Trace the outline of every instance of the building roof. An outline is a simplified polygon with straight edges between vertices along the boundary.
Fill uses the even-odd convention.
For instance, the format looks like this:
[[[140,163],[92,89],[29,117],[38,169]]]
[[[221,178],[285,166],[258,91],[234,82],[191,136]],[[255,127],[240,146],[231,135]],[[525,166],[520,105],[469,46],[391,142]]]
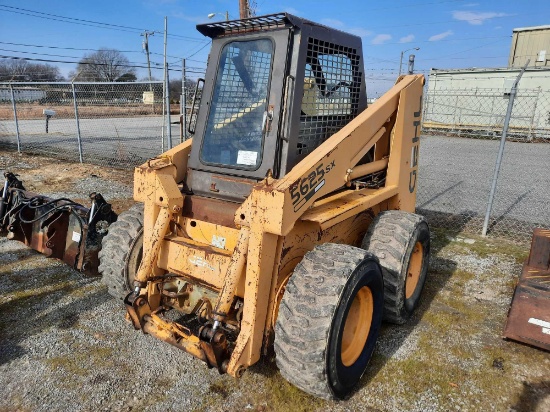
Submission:
[[[514,28],[513,31],[514,32],[528,31],[543,30],[550,30],[550,25],[545,25],[541,26],[536,26],[520,28]]]
[[[461,73],[467,73],[502,72],[504,73],[509,72],[519,72],[521,69],[521,67],[513,67],[491,68],[478,68],[472,67],[474,68],[450,69],[446,69],[430,68],[430,74],[438,74]],[[544,66],[538,67],[529,67],[525,70],[531,72],[543,72],[550,71],[550,67]]]

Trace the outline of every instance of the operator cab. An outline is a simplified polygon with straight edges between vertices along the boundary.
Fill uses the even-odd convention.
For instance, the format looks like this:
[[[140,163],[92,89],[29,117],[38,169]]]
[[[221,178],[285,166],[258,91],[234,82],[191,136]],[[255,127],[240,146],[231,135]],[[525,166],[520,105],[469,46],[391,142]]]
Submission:
[[[197,25],[198,31],[212,39],[212,49],[209,57],[204,83],[189,164],[188,187],[197,195],[241,202],[249,195],[252,185],[269,175],[279,179],[318,146],[366,108],[366,100],[361,41],[359,37],[320,25],[286,13],[248,19]]]

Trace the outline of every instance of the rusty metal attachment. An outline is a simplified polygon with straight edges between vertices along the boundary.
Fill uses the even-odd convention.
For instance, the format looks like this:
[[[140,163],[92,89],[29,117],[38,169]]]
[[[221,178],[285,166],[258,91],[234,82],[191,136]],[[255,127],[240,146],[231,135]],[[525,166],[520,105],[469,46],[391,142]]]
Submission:
[[[80,204],[65,198],[54,199],[33,193],[25,190],[22,182],[12,173],[5,172],[5,181],[0,203],[0,233],[6,233],[9,239],[21,241],[28,246],[49,257],[60,259],[73,268],[88,275],[98,275],[99,260],[98,255],[103,237],[107,234],[109,225],[117,220],[117,215],[111,207],[99,193],[90,193],[91,207],[87,208]]]
[[[531,345],[550,351],[550,231],[538,228],[533,232],[530,254],[524,266],[514,293],[504,332],[504,337]]]

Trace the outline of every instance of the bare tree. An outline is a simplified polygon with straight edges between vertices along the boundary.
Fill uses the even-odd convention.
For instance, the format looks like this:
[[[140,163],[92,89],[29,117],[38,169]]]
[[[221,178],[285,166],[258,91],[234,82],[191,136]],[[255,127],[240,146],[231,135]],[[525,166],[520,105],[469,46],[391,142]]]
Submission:
[[[53,82],[65,80],[64,79],[58,67],[47,64],[37,63],[31,63],[25,60],[7,59],[0,59],[0,81],[27,81],[34,82],[38,81]]]
[[[75,72],[71,72],[69,75],[73,80],[84,81],[114,81],[131,79],[135,80],[135,69],[131,66],[127,57],[119,51],[115,49],[102,48],[94,52],[84,56],[79,62]]]

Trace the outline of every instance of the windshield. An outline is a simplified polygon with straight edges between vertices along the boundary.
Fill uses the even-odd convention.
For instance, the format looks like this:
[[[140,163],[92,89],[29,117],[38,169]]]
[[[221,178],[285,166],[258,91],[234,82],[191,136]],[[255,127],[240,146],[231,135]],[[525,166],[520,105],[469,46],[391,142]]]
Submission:
[[[210,164],[218,164],[242,169],[255,170],[261,165],[264,133],[262,129],[266,112],[273,51],[273,43],[269,38],[249,41],[236,41],[226,44],[222,50],[205,133],[201,149],[200,158],[203,163]]]

